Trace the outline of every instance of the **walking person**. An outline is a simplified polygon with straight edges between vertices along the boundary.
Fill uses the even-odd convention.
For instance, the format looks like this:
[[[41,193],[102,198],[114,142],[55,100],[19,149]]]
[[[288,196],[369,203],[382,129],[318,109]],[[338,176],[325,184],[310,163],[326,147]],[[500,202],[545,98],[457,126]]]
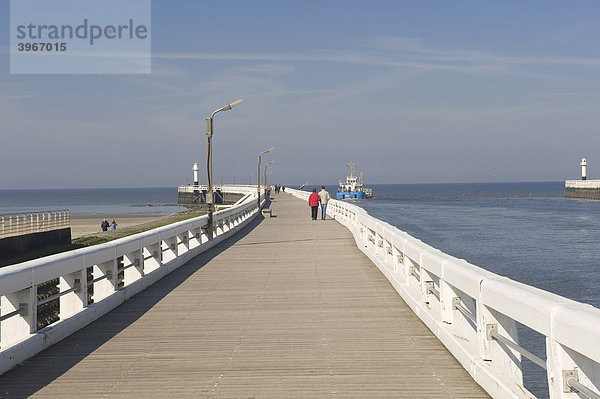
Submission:
[[[109,226],[109,221],[108,223],[107,219],[104,219],[102,223],[101,222],[101,227],[102,231],[107,231]]]
[[[112,230],[116,230],[117,226],[118,226],[114,218],[110,224],[111,231]]]
[[[331,198],[329,193],[325,190],[325,186],[321,186],[321,190],[318,194],[320,198],[320,201],[322,213],[322,220],[326,220],[326,210],[328,202]]]
[[[309,197],[308,202],[308,203],[311,208],[312,221],[313,220],[317,220],[318,209],[319,205],[320,198],[316,191],[316,189],[313,189],[312,192]]]

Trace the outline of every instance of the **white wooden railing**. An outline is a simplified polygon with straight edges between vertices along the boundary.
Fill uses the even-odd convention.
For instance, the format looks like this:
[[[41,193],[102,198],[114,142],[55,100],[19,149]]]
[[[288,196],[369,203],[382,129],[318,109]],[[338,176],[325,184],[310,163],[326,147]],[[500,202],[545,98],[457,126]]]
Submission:
[[[231,186],[223,189],[245,195],[235,206],[215,213],[212,226],[206,229],[207,215],[168,225],[99,245],[45,257],[0,269],[0,375],[24,360],[43,350],[98,318],[199,254],[235,233],[257,215],[258,204],[255,186]],[[59,320],[45,328],[37,329],[38,307],[53,300],[59,300]],[[38,299],[37,286],[59,278],[58,293],[43,299]],[[91,279],[88,279],[88,268],[92,268]]]
[[[51,211],[44,211],[28,213],[20,213],[0,215],[0,239],[9,237],[55,230],[70,227],[70,214],[69,210],[53,210]]]
[[[346,202],[331,200],[326,212],[351,231],[359,249],[367,255],[386,277],[418,317],[422,320],[480,385],[494,398],[530,398],[535,397],[524,388],[520,356],[527,357],[539,366],[546,369],[550,398],[599,398],[600,378],[600,309],[581,303],[508,279],[446,254],[394,227],[369,215],[364,209]],[[517,322],[546,337],[546,358],[539,358],[518,343]],[[289,189],[293,196],[306,200],[310,193]]]

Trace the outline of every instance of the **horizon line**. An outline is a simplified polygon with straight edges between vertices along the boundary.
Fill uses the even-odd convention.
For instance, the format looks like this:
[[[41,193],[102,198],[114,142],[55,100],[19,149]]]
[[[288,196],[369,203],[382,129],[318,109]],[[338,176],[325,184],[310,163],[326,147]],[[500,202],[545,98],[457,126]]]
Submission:
[[[419,182],[389,183],[366,183],[367,187],[369,184],[376,185],[430,185],[453,184],[492,184],[541,183],[563,183],[567,180],[582,180],[579,178],[577,179],[549,180],[529,181],[481,181],[469,182],[463,181],[441,182]],[[188,185],[164,186],[145,186],[98,187],[69,187],[49,188],[45,187],[27,188],[0,188],[0,191],[10,191],[59,190],[97,190],[108,189],[112,190],[117,189],[157,189],[176,188],[180,186],[189,186]],[[339,185],[339,181],[338,183],[321,183],[309,184],[306,186],[311,186],[316,185],[335,186]],[[305,183],[300,183],[298,184],[289,184],[285,186],[287,187],[301,186]],[[237,186],[248,186],[248,184],[234,184]],[[235,185],[232,183],[225,183],[222,185]],[[595,179],[588,179],[588,181],[592,181]]]

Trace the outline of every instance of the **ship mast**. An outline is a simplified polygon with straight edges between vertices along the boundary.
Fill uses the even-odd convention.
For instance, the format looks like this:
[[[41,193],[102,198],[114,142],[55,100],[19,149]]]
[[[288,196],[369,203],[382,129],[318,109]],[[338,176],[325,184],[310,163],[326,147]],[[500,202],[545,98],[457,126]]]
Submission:
[[[351,167],[350,168],[351,173],[350,177],[352,180],[353,176],[353,169],[355,165],[353,162],[350,162],[347,166]]]

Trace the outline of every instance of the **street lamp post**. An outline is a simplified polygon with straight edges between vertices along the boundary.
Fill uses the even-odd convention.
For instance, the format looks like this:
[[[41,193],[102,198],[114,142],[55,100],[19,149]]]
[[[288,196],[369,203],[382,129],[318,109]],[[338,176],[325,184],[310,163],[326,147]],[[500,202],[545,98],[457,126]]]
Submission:
[[[264,166],[264,173],[265,191],[265,199],[267,199],[268,186],[267,179],[267,175],[270,174],[271,170],[270,167],[274,162],[275,164],[275,160],[273,160],[269,162]]]
[[[208,210],[208,224],[202,227],[209,230],[212,225],[213,217],[214,199],[212,179],[212,146],[213,124],[213,117],[219,112],[229,110],[243,102],[243,98],[236,101],[214,111],[209,118],[206,118],[207,125],[206,129],[207,141],[207,185],[206,202]]]
[[[258,154],[257,159],[257,186],[258,206],[259,211],[260,209],[260,169],[261,157],[264,153],[265,154],[274,150],[274,148],[270,148]]]

